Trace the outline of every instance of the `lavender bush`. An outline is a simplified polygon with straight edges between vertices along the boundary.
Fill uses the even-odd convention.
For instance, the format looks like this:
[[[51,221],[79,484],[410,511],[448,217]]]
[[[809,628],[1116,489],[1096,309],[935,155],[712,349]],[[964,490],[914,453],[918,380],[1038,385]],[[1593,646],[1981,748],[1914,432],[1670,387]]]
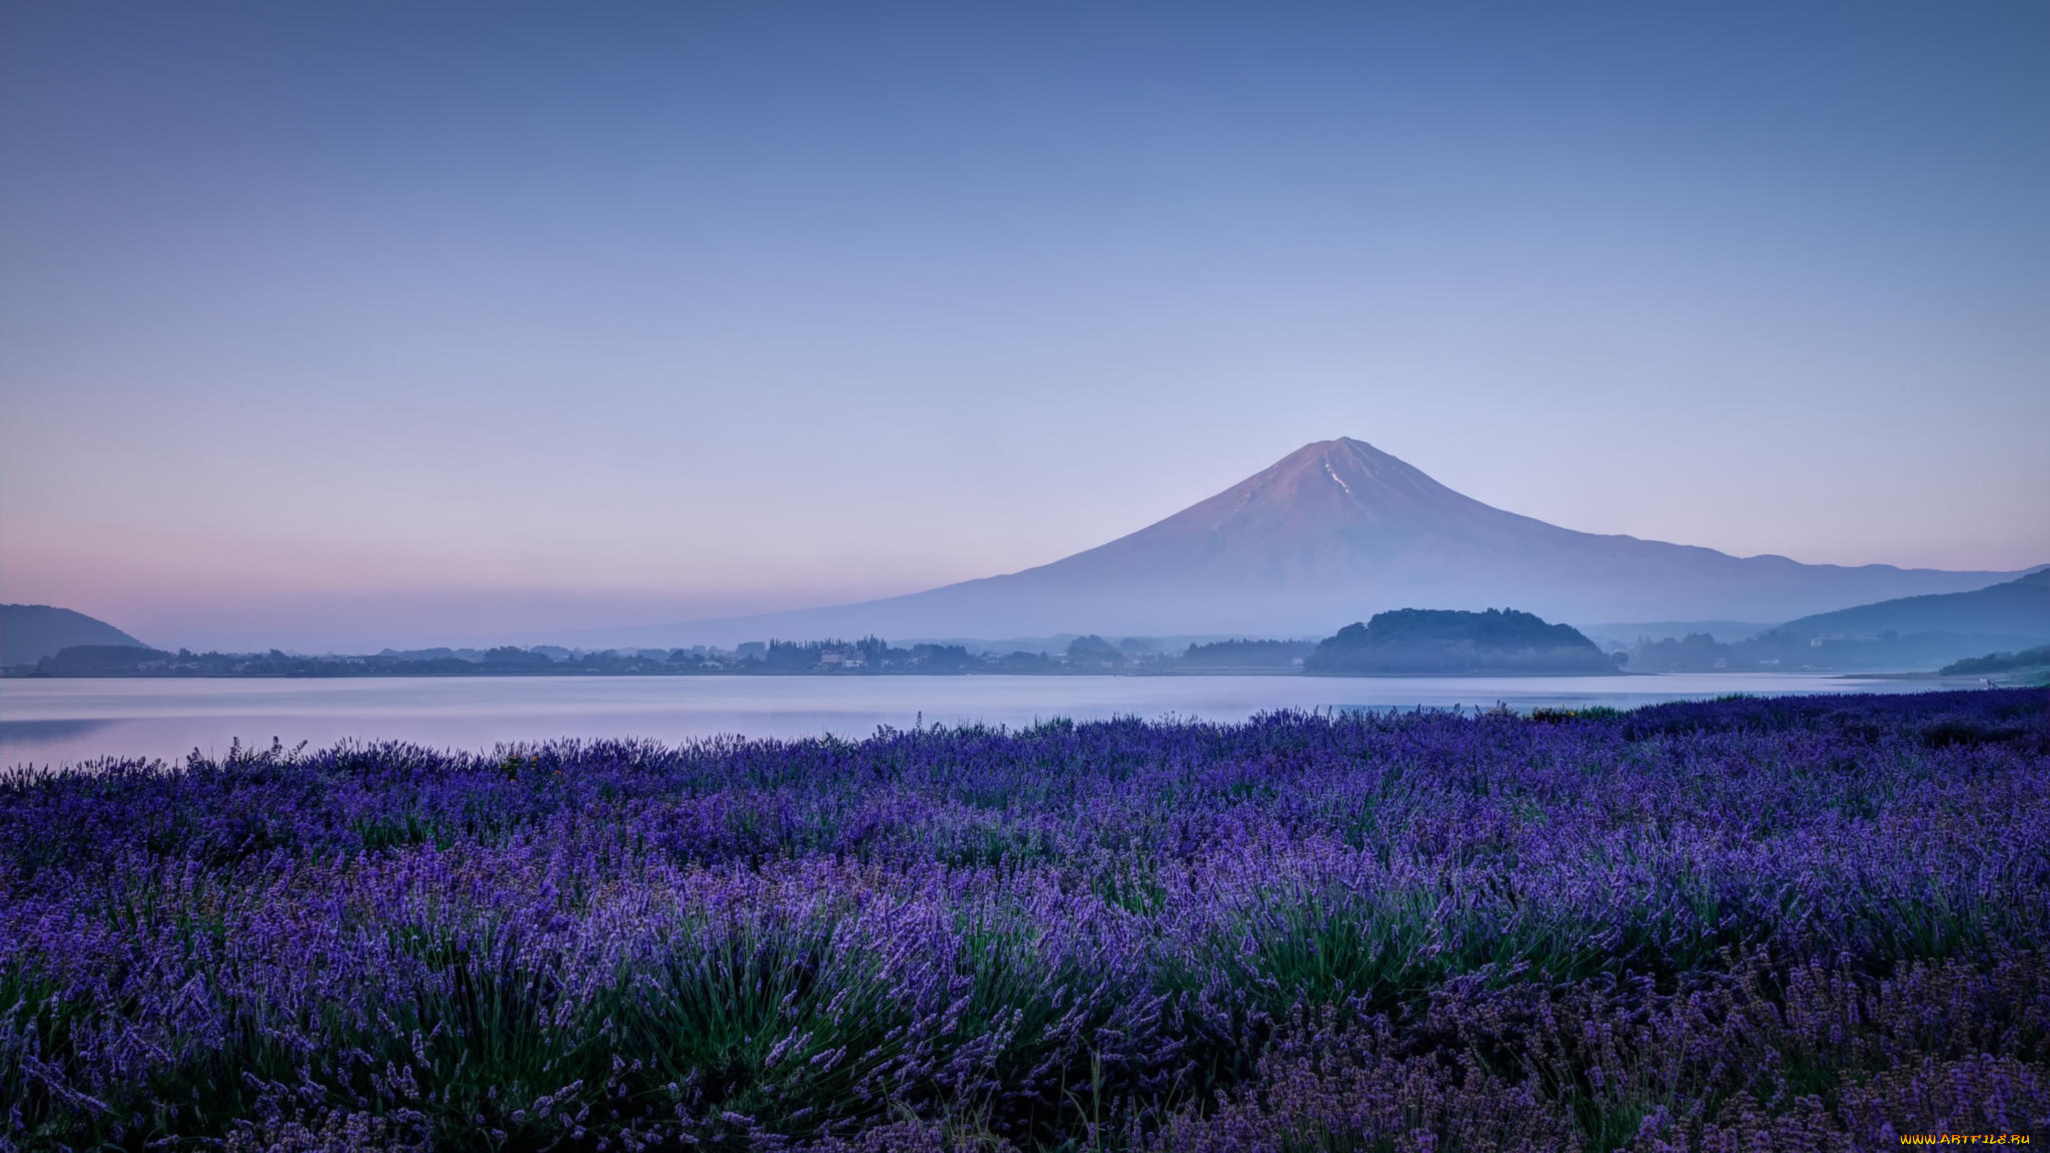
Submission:
[[[545,744],[471,757],[396,745],[244,751],[174,767],[123,761],[0,784],[0,1148],[459,1149],[1636,1150],[1867,1149],[1922,1132],[2039,1133],[2050,1126],[2050,703],[2040,691],[1670,704],[1623,714],[1266,716],[1242,725],[1124,722],[883,732],[866,741]]]

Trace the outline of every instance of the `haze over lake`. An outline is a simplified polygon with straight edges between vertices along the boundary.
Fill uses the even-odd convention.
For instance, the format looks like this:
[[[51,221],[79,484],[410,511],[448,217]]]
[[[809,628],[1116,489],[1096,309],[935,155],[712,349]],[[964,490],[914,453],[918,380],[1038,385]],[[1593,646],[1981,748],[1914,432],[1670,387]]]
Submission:
[[[343,680],[18,679],[0,682],[0,765],[60,766],[105,757],[180,757],[193,750],[224,753],[232,744],[399,740],[438,748],[487,749],[503,743],[633,737],[672,743],[725,734],[753,737],[868,736],[879,726],[987,724],[1017,727],[1057,717],[1088,720],[1127,715],[1237,721],[1268,710],[1480,706],[1619,707],[1734,693],[1890,692],[1929,688],[1929,682],[1785,674],[1685,674],[1664,676],[1450,678],[1250,676],[1114,677],[801,677],[367,678]]]

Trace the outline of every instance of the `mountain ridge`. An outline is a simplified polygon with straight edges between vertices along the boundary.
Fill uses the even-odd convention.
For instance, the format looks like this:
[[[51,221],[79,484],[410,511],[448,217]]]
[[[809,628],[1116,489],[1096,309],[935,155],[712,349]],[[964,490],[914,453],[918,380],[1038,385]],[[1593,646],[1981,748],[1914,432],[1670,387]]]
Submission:
[[[2050,639],[2050,569],[2039,569],[2007,582],[1960,593],[1918,595],[1859,605],[1790,621],[1774,630],[1801,635],[1837,633],[1951,633]]]
[[[0,666],[8,667],[30,665],[65,648],[82,645],[101,645],[146,648],[150,647],[113,625],[70,609],[48,605],[0,604]]]
[[[892,598],[779,613],[603,632],[658,643],[729,643],[747,638],[877,634],[895,637],[1029,635],[1076,632],[1130,635],[1200,632],[1245,635],[1323,635],[1346,623],[1394,608],[1476,609],[1512,605],[1554,620],[1708,619],[1782,620],[1900,596],[1968,591],[2018,574],[1804,564],[1774,554],[1741,558],[1703,547],[1572,530],[1491,506],[1452,490],[1413,466],[1360,440],[1339,438],[1305,445],[1253,476],[1132,533],[1046,564]]]

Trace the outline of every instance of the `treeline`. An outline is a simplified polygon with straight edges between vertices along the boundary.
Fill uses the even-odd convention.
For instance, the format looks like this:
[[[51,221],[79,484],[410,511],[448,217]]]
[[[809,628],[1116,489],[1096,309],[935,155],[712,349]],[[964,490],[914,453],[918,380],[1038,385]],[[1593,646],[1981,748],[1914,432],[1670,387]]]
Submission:
[[[2004,661],[2024,654],[2000,654],[1960,661],[1961,653],[1984,652],[1988,642],[2000,639],[1931,632],[1902,635],[1895,631],[1853,635],[1813,635],[1803,631],[1772,629],[1748,639],[1724,643],[1705,633],[1657,640],[1641,637],[1631,652],[1629,667],[1632,671],[1655,672],[1770,671],[1844,671],[1940,668],[1946,674],[2009,671],[2009,667],[1964,668],[1975,660]]]
[[[1166,653],[1150,638],[1107,639],[1090,635],[1073,639],[1061,652],[973,651],[961,644],[918,643],[899,647],[873,635],[859,640],[769,641],[742,645],[732,650],[705,647],[579,652],[554,646],[504,646],[487,650],[433,649],[363,655],[293,655],[274,649],[264,653],[174,652],[127,645],[74,645],[29,667],[10,669],[8,675],[38,677],[274,677],[764,675],[909,675],[1284,672],[1298,669],[1312,644],[1300,641],[1232,641],[1190,646],[1181,654]]]
[[[1268,670],[1300,667],[1316,646],[1314,642],[1274,640],[1231,640],[1201,645],[1191,643],[1180,658],[1184,667],[1226,670]]]
[[[1641,637],[1629,654],[1607,654],[1576,629],[1515,610],[1459,611],[1406,609],[1380,613],[1319,642],[1289,639],[1233,639],[1168,650],[1155,638],[1078,636],[1059,649],[998,651],[944,643],[893,644],[881,638],[754,642],[727,649],[708,647],[579,651],[553,646],[392,651],[368,655],[192,652],[106,644],[74,646],[6,674],[51,677],[239,677],[688,675],[1255,674],[1411,675],[1594,674],[1617,672],[1728,672],[1933,668],[1952,675],[1983,675],[2050,666],[2050,646],[1957,659],[2002,639],[1945,634],[1813,636],[1775,629],[1746,640],[1723,644],[1706,633],[1656,640]]]
[[[2050,669],[2050,644],[2020,651],[1992,653],[1983,656],[1958,660],[1938,670],[1943,675],[1979,675],[2014,672],[2036,669]]]
[[[396,654],[310,656],[289,654],[274,649],[264,653],[174,652],[128,646],[90,645],[67,648],[16,674],[32,677],[296,677],[534,675],[626,675],[677,671],[663,654],[650,655],[610,652],[582,654],[556,659],[544,653],[508,646],[486,650],[474,658]]]

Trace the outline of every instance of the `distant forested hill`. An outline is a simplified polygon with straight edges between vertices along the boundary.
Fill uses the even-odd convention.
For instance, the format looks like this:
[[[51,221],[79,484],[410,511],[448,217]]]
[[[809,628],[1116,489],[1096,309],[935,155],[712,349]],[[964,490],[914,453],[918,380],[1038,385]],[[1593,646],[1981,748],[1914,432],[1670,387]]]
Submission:
[[[31,665],[66,648],[83,645],[149,647],[112,625],[69,609],[44,605],[0,604],[0,666]]]
[[[1938,670],[1943,675],[1978,675],[2013,672],[2033,669],[2050,668],[2050,644],[2019,652],[1988,654],[1984,656],[1957,661]]]
[[[1704,634],[1658,640],[1646,638],[1633,649],[1629,668],[1649,672],[1776,669],[1780,670],[1893,671],[1926,670],[1944,666],[1947,673],[2007,671],[1954,665],[1958,660],[2030,649],[2050,640],[2050,570],[2040,570],[2020,578],[1969,592],[1899,598],[1801,618],[1736,643],[1721,644]]]
[[[1305,671],[1316,673],[1438,674],[1489,673],[1548,674],[1604,673],[1616,671],[1614,662],[1578,631],[1565,624],[1550,624],[1528,612],[1489,609],[1485,612],[1406,609],[1376,614],[1366,624],[1354,623],[1319,644],[1305,661]]]
[[[1975,634],[2050,638],[2050,569],[2042,569],[2016,579],[1972,591],[1904,597],[1805,617],[1786,623],[1774,631],[1803,636],[1874,634],[1893,632],[1904,636],[1919,633]]]

